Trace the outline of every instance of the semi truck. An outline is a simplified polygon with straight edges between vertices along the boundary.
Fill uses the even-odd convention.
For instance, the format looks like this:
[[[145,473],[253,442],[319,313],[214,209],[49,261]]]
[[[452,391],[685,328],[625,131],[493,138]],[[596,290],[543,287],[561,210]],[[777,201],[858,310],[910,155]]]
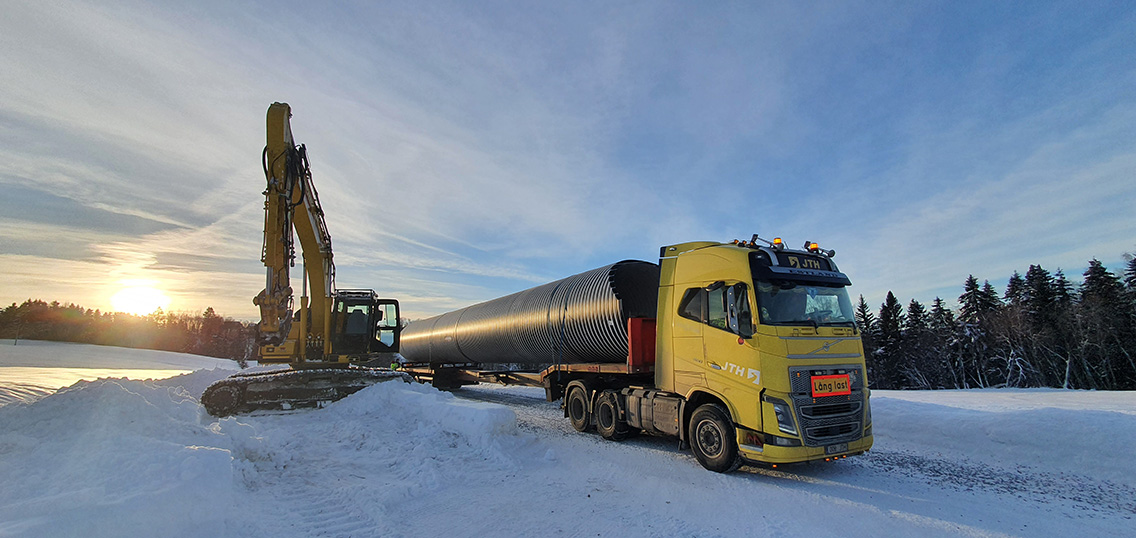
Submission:
[[[770,466],[821,460],[829,461],[867,452],[874,443],[863,347],[846,287],[851,283],[833,261],[835,253],[809,241],[800,249],[787,249],[780,237],[769,242],[755,234],[748,240],[691,242],[660,247],[659,263],[627,260],[438,316],[412,322],[401,331],[402,369],[417,379],[447,390],[484,382],[541,386],[548,402],[561,401],[565,416],[577,432],[594,431],[614,442],[639,432],[676,437],[707,470],[727,473],[744,464]]]

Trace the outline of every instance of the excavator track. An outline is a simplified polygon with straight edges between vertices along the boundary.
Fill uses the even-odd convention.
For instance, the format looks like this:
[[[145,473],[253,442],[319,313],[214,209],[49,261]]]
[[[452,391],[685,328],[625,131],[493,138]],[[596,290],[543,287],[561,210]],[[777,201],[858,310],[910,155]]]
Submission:
[[[202,394],[201,401],[210,415],[221,417],[258,411],[283,410],[318,407],[343,398],[364,388],[380,382],[399,379],[409,383],[413,380],[408,374],[384,368],[350,367],[312,369],[289,369],[263,372],[239,373],[211,384]]]

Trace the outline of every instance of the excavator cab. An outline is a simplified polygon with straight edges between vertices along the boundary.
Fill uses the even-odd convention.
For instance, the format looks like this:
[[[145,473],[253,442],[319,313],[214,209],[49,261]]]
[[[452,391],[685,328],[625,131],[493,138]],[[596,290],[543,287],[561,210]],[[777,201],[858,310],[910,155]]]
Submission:
[[[399,341],[399,305],[397,300],[378,298],[373,290],[340,290],[336,293],[332,316],[332,353],[336,355],[360,356],[378,352],[397,352]]]

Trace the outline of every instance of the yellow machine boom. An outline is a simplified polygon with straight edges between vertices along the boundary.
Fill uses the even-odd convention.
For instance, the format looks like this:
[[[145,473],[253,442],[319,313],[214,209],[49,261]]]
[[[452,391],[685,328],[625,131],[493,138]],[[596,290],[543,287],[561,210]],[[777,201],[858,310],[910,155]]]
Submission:
[[[266,179],[262,261],[266,267],[266,286],[253,300],[260,309],[260,363],[287,363],[291,370],[239,375],[212,384],[201,397],[209,412],[218,416],[247,411],[310,406],[341,398],[372,383],[405,375],[383,369],[351,367],[353,363],[367,362],[398,350],[400,326],[398,301],[378,298],[373,290],[338,290],[335,285],[335,270],[331,239],[311,173],[305,145],[295,145],[290,125],[291,109],[286,103],[272,103],[266,115],[266,145],[261,158]],[[296,239],[299,243],[303,262],[302,293],[297,308],[289,274],[295,262]]]

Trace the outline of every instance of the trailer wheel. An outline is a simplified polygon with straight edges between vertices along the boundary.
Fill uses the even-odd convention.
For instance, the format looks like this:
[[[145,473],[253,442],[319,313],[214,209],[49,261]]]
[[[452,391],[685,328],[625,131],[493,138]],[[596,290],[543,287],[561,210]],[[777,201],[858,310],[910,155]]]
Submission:
[[[736,431],[725,409],[716,404],[704,404],[695,411],[690,421],[689,434],[692,452],[701,465],[708,470],[721,473],[733,471],[742,464],[736,441]]]
[[[565,403],[567,414],[574,429],[579,432],[584,432],[591,429],[591,414],[589,410],[588,400],[584,388],[580,386],[572,386],[569,390]]]
[[[620,418],[616,392],[604,391],[600,396],[596,404],[595,414],[596,418],[596,427],[601,436],[609,440],[620,441],[628,437],[630,433],[628,424]]]

